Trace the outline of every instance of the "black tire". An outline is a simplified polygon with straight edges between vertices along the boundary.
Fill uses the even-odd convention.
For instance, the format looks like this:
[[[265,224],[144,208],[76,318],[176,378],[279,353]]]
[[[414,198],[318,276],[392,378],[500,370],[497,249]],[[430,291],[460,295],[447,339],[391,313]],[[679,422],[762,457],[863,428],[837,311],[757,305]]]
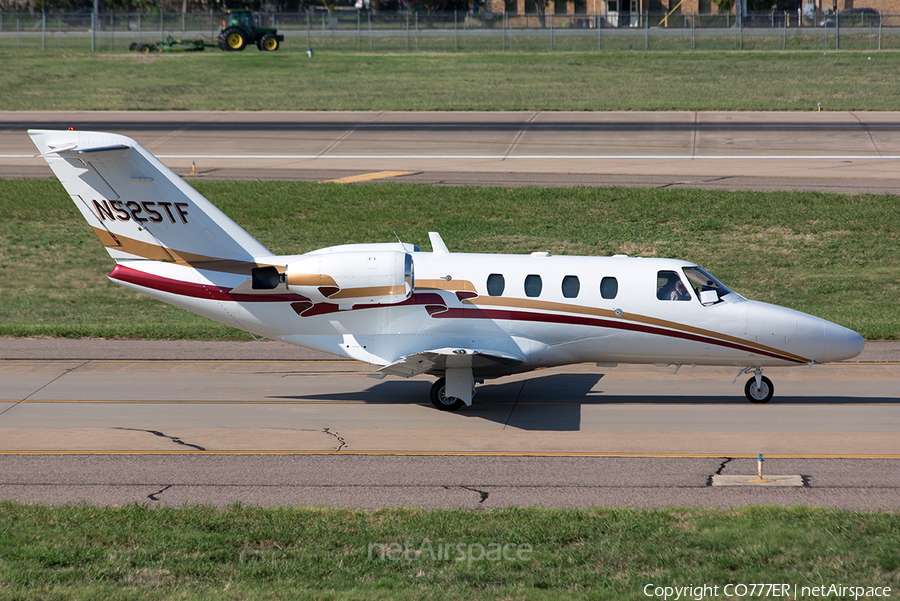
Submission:
[[[132,42],[129,46],[129,51],[136,51],[137,49],[137,44],[136,42]]]
[[[772,397],[774,393],[774,386],[769,378],[762,376],[761,381],[761,386],[757,388],[755,377],[750,378],[745,385],[745,395],[750,402],[756,404],[763,404],[768,402]]]
[[[261,51],[275,51],[279,48],[279,43],[276,37],[270,34],[267,34],[261,38],[257,45]]]
[[[445,395],[446,385],[446,379],[442,377],[437,380],[432,386],[430,395],[432,404],[440,410],[447,411],[457,411],[466,405],[463,400],[453,397],[448,397]]]
[[[231,27],[219,33],[218,44],[221,50],[228,51],[239,51],[243,50],[247,42],[247,38],[245,33],[240,27]]]
[[[149,54],[151,50],[151,46],[147,44],[142,44],[138,49],[139,52],[145,54]]]

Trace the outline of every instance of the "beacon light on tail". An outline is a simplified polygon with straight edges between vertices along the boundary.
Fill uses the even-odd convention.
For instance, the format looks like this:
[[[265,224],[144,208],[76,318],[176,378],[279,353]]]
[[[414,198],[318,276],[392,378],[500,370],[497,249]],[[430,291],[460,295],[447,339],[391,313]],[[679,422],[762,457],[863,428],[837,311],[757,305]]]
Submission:
[[[375,364],[375,377],[435,375],[430,399],[438,408],[452,411],[471,404],[476,382],[546,367],[578,363],[733,366],[738,376],[748,374],[744,392],[751,402],[765,403],[773,396],[774,384],[762,374],[763,367],[825,363],[855,357],[865,345],[861,335],[836,324],[786,308],[746,299],[688,260],[648,258],[451,253],[437,232],[429,234],[433,253],[405,243],[351,244],[326,248],[301,255],[275,255],[132,139],[109,133],[33,130],[28,133],[90,226],[116,262],[110,280],[182,308],[262,336]]]

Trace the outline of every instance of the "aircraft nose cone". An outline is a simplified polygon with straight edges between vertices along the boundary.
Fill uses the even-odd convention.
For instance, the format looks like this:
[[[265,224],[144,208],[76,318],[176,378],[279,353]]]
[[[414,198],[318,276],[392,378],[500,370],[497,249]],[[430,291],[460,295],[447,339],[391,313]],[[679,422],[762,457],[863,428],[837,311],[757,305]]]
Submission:
[[[848,359],[857,356],[862,352],[865,343],[864,339],[861,335],[854,331],[835,324],[829,324],[825,329],[825,354],[824,361],[836,361]]]

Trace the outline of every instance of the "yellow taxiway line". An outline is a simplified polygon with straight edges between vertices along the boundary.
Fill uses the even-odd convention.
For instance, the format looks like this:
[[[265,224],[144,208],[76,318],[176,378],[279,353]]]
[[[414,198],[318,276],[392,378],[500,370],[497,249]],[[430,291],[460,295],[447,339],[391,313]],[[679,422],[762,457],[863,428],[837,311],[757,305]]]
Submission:
[[[381,171],[342,178],[330,180],[324,180],[317,183],[355,183],[402,176],[415,174],[420,172],[414,171]]]

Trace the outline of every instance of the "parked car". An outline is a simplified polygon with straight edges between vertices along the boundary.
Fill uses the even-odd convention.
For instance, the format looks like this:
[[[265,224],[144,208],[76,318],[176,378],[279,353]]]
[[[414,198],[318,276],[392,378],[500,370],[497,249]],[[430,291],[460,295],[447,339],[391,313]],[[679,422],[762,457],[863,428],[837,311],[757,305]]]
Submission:
[[[881,15],[876,9],[870,8],[852,8],[840,11],[837,15],[838,19],[838,24],[842,27],[860,27],[878,25],[880,21]],[[826,16],[826,19],[820,23],[820,26],[827,27],[835,27],[835,18],[833,12],[830,16]]]

